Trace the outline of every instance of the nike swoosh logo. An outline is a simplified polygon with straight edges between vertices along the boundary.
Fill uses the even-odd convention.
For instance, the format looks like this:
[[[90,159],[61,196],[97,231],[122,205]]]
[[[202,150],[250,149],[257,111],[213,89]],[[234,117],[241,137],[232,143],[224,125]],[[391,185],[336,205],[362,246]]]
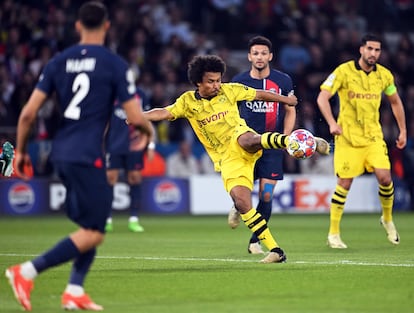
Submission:
[[[271,177],[277,177],[280,175],[276,173],[271,173]]]

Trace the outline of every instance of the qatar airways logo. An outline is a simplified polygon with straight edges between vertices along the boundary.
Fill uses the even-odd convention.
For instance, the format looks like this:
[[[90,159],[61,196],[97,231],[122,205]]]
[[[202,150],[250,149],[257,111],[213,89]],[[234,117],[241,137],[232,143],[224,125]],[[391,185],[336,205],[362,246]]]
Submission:
[[[380,94],[366,93],[356,93],[352,91],[349,91],[348,94],[349,99],[366,100],[379,100],[381,96]]]
[[[201,127],[202,127],[209,124],[209,123],[214,122],[223,118],[227,115],[228,111],[223,111],[225,112],[220,112],[212,115],[206,118],[197,121],[200,128]]]
[[[246,101],[246,107],[250,109],[253,112],[259,113],[263,113],[274,112],[275,103],[273,102],[269,102],[260,100],[257,100],[253,101]]]

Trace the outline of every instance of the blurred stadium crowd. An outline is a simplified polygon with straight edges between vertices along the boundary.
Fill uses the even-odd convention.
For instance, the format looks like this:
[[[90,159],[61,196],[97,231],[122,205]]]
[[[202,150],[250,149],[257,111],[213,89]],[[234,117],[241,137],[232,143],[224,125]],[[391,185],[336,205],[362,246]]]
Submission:
[[[411,187],[414,168],[414,43],[414,1],[408,0],[266,0],[114,0],[105,2],[110,9],[111,28],[107,41],[107,47],[126,58],[137,75],[137,84],[147,93],[151,107],[161,107],[171,103],[183,91],[194,87],[188,84],[186,75],[187,63],[193,55],[212,53],[220,55],[226,62],[228,66],[224,81],[229,80],[236,72],[248,69],[246,57],[248,38],[261,33],[271,39],[274,45],[274,56],[273,66],[292,75],[295,86],[295,91],[299,99],[297,126],[306,128],[318,135],[331,139],[328,129],[317,108],[316,99],[320,83],[339,63],[359,56],[359,39],[364,32],[375,32],[385,39],[380,63],[392,69],[406,110],[409,142],[404,152],[394,148],[397,129],[388,105],[383,108],[381,117],[384,128],[384,135],[391,151],[394,175],[406,180]],[[78,37],[74,30],[77,8],[82,1],[72,0],[2,0],[0,8],[0,139],[15,142],[15,129],[18,116],[30,93],[44,64],[56,53],[77,41]],[[41,110],[32,140],[40,144],[46,157],[49,149],[47,143],[53,136],[58,113],[53,99]],[[184,140],[196,144],[196,140],[186,121],[171,123],[164,122],[157,125],[159,143],[178,143]],[[286,163],[286,173],[301,173],[299,165],[292,159]],[[42,175],[42,170],[35,167],[35,173]]]

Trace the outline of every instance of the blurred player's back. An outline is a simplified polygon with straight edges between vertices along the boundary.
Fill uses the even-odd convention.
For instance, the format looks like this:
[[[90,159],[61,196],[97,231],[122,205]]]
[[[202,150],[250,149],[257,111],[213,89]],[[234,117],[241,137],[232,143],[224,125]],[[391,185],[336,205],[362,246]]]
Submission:
[[[117,82],[124,81],[126,86],[131,89],[131,93],[124,92],[121,102],[131,97],[135,90],[132,77],[129,82],[125,76],[127,64],[117,56],[104,47],[96,45],[77,45],[67,49],[52,60],[48,65],[43,76],[36,87],[48,93],[56,89],[62,117],[52,150],[52,160],[71,161],[90,164],[102,159],[102,144],[103,134],[109,118],[112,112],[115,99],[114,87]]]

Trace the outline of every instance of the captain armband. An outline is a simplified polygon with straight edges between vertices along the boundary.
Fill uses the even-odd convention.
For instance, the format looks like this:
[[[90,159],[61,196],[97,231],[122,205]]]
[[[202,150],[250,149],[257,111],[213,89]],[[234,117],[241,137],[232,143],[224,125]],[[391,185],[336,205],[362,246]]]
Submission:
[[[392,84],[386,88],[384,92],[386,94],[384,95],[390,96],[396,93],[397,92],[397,88],[396,88],[395,84]]]

